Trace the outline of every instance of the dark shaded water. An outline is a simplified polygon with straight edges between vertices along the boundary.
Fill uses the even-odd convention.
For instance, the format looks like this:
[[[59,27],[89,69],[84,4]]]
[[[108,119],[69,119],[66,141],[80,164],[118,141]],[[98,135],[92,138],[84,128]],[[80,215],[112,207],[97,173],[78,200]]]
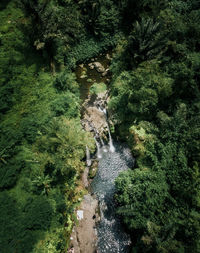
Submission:
[[[76,67],[75,73],[77,78],[77,82],[79,83],[80,87],[80,98],[81,98],[83,102],[88,96],[91,85],[95,83],[99,83],[104,82],[102,83],[107,83],[109,78],[109,74],[104,77],[102,77],[101,73],[99,73],[94,69],[91,70],[88,65],[88,63],[93,62],[91,61],[88,62],[84,64],[81,64]],[[111,61],[106,58],[106,54],[103,54],[94,59],[95,62],[100,62],[104,67],[106,70],[109,66],[110,62]],[[83,71],[87,72],[86,73],[86,76],[83,78],[81,78]]]
[[[99,148],[100,145],[97,143],[98,148],[99,160],[98,172],[93,180],[91,185],[92,191],[97,197],[99,201],[99,207],[101,215],[101,220],[97,227],[98,237],[98,253],[128,253],[130,249],[131,240],[129,235],[125,231],[121,223],[119,218],[116,214],[116,207],[114,201],[115,186],[114,181],[121,171],[127,170],[128,168],[132,168],[134,164],[134,160],[129,149],[125,144],[121,144],[117,142],[114,143],[115,149],[115,153],[110,151],[114,151],[114,148],[111,148],[112,144],[112,139],[110,133],[109,135],[110,142],[109,140],[110,147],[106,147],[106,146]],[[75,70],[78,82],[80,86],[80,95],[83,102],[88,96],[90,87],[94,82],[98,83],[102,82],[107,83],[110,75],[104,77],[94,69],[92,71],[89,67],[87,62],[87,64],[77,66],[76,70]],[[106,68],[108,68],[110,61],[106,57],[106,53],[93,60],[99,62]],[[103,152],[106,148],[109,152]],[[88,161],[90,156],[87,153]]]
[[[116,214],[116,207],[114,201],[115,186],[114,183],[115,179],[121,171],[127,170],[128,168],[132,168],[134,164],[134,160],[129,149],[126,145],[115,142],[114,144],[115,148],[115,153],[108,152],[106,153],[101,150],[102,154],[102,158],[99,161],[98,171],[92,183],[92,192],[95,193],[99,201],[100,210],[101,216],[101,220],[97,228],[98,234],[98,252],[103,253],[112,253],[110,252],[119,253],[126,253],[130,251],[130,247],[131,241],[130,237],[124,230],[119,218]]]

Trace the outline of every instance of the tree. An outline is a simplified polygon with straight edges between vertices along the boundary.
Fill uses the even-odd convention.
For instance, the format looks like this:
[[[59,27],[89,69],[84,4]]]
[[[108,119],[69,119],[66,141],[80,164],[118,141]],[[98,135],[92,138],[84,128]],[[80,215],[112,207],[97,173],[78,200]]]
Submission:
[[[132,31],[129,36],[127,48],[126,48],[125,52],[128,56],[131,66],[136,66],[140,63],[147,60],[150,60],[161,55],[167,41],[167,39],[166,34],[162,34],[162,26],[160,22],[156,22],[152,19],[151,18],[145,19],[147,18],[142,18],[140,22],[138,21],[135,23]]]
[[[160,171],[154,172],[147,168],[139,169],[132,170],[134,171],[129,170],[120,174],[120,175],[116,180],[117,197],[116,198],[119,204],[118,213],[123,215],[123,219],[129,229],[145,230],[149,221],[159,224],[161,223],[162,210],[165,209],[165,203],[168,197],[168,187],[164,173],[165,172]]]

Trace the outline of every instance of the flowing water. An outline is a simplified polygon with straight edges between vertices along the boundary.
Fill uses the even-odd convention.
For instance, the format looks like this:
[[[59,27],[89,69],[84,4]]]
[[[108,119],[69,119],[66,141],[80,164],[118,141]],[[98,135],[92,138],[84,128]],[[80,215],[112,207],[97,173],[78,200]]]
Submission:
[[[111,153],[114,153],[115,152],[115,148],[113,144],[113,142],[110,131],[109,125],[107,122],[107,126],[109,135],[109,149]]]
[[[97,249],[97,253],[128,253],[130,249],[131,240],[129,235],[125,231],[120,219],[116,214],[116,206],[114,201],[115,187],[114,181],[121,171],[127,170],[128,168],[132,168],[134,164],[134,160],[128,147],[124,144],[113,142],[107,118],[107,113],[106,108],[97,107],[97,109],[104,113],[106,119],[109,138],[109,142],[106,146],[98,131],[93,127],[95,141],[97,148],[97,159],[99,160],[98,171],[92,182],[91,187],[92,192],[97,196],[99,203],[99,207],[101,219],[97,227],[98,244]],[[81,99],[84,101],[88,96],[90,86],[95,82],[105,82],[107,77],[103,77],[95,70],[91,70],[86,63],[85,65],[78,66],[76,70],[77,80],[80,85],[80,89]],[[107,68],[109,63],[104,54],[96,59]],[[87,166],[91,165],[90,153],[88,148],[86,145],[86,158]],[[84,68],[87,74],[85,78],[81,78]],[[92,122],[90,122],[92,126]]]
[[[94,138],[96,143],[97,151],[97,157],[98,159],[102,158],[102,152],[100,146],[100,145],[97,140],[95,136]]]
[[[99,151],[101,154],[101,158],[99,158],[99,162],[98,171],[92,183],[92,191],[97,197],[99,201],[99,205],[101,217],[101,220],[97,228],[98,234],[98,252],[101,253],[125,253],[129,252],[130,248],[131,240],[129,235],[125,231],[121,223],[119,218],[116,214],[116,207],[114,202],[114,198],[115,188],[114,182],[119,173],[134,166],[134,160],[129,149],[126,145],[115,142],[114,144],[115,148],[115,152],[108,151],[108,153],[102,152],[103,146]],[[107,150],[111,150],[108,147]]]
[[[91,162],[90,153],[88,146],[86,146],[86,163],[89,168],[91,166]]]

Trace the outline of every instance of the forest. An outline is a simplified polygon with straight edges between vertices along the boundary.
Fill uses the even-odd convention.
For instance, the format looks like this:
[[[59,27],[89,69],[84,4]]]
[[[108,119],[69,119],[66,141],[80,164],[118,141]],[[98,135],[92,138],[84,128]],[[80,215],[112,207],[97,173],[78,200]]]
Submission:
[[[116,180],[116,189],[115,200],[118,206],[117,213],[121,218],[132,237],[132,253],[169,253],[200,253],[200,173],[199,169],[200,155],[200,91],[199,87],[200,77],[200,0],[194,0],[81,0],[1,0],[0,5],[0,173],[0,252],[5,253],[42,253],[67,252],[71,230],[76,220],[74,211],[80,202],[85,190],[81,185],[80,179],[85,167],[85,149],[86,143],[93,152],[96,146],[91,135],[83,130],[80,123],[81,113],[81,103],[79,87],[74,71],[76,64],[85,62],[107,50],[112,50],[113,54],[111,65],[112,79],[108,87],[111,99],[108,105],[109,113],[115,123],[115,135],[120,137],[121,141],[127,142],[136,160],[135,167],[121,173]]]

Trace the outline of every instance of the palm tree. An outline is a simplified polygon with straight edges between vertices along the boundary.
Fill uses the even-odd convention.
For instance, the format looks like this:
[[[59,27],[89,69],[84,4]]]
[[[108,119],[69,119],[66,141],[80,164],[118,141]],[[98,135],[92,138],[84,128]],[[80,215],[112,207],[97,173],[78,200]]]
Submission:
[[[162,27],[162,25],[158,22],[154,21],[153,19],[149,18],[148,19],[142,18],[140,22],[136,21],[134,25],[133,30],[129,36],[129,40],[126,51],[127,54],[130,55],[131,65],[137,65],[142,62],[148,60],[152,59],[156,57],[162,53],[167,40],[166,35],[166,34],[161,31]]]
[[[48,194],[50,187],[50,185],[52,181],[52,179],[47,175],[41,174],[43,175],[37,175],[35,179],[32,182],[33,186],[35,186],[37,190],[41,190],[39,191],[43,194]]]

